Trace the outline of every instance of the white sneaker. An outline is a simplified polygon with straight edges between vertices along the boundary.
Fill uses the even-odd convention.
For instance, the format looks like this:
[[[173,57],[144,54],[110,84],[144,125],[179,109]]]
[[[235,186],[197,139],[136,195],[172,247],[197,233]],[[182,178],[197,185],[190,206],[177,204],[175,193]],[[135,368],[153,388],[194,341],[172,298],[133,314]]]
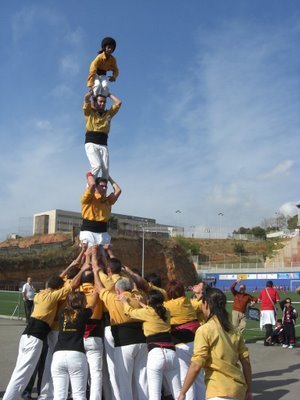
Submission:
[[[282,346],[283,348],[287,348],[290,347],[286,344],[283,344]]]
[[[295,347],[293,345],[289,345],[288,347],[289,349],[293,349]]]

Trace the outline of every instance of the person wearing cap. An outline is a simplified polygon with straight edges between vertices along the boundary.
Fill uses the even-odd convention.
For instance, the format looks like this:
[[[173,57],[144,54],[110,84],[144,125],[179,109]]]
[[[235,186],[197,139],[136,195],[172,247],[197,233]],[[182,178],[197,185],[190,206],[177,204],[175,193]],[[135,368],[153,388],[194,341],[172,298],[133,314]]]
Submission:
[[[95,180],[100,173],[103,178],[108,179],[109,175],[109,153],[107,143],[110,130],[111,119],[116,115],[120,108],[122,103],[116,96],[109,94],[108,96],[113,102],[112,107],[106,110],[105,106],[106,106],[107,97],[99,94],[94,99],[92,89],[85,95],[84,99],[83,112],[85,117],[86,123],[85,148],[86,154],[90,164],[91,170],[91,174],[94,176]]]
[[[116,42],[113,38],[109,37],[105,37],[101,43],[101,49],[98,54],[98,56],[94,59],[90,65],[90,69],[87,81],[87,86],[93,89],[94,96],[101,94],[107,96],[109,92],[108,81],[113,82],[118,78],[119,72],[117,65],[117,60],[112,54],[116,47]],[[112,71],[112,76],[107,76],[107,71]]]

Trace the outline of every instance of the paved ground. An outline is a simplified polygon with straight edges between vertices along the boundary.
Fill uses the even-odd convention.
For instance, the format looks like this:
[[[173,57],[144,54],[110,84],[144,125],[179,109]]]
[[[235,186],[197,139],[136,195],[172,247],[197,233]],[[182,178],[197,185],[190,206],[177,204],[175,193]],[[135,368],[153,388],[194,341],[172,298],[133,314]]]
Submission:
[[[253,372],[254,392],[254,399],[259,400],[299,400],[300,396],[300,347],[292,350],[279,347],[264,347],[262,343],[254,343],[248,345],[250,352]],[[15,364],[18,348],[19,339],[25,325],[24,321],[19,321],[0,318],[0,397],[2,397]]]

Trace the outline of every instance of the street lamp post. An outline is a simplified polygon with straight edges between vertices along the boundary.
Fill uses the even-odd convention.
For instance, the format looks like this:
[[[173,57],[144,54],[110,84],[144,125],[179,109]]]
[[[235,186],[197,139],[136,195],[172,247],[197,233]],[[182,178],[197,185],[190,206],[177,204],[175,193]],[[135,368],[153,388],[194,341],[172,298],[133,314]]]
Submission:
[[[176,229],[177,233],[176,236],[180,236],[179,234],[179,216],[182,212],[182,211],[178,209],[174,212],[177,214],[178,214],[178,220],[176,221],[177,227],[178,229]]]
[[[141,270],[142,268],[141,274],[144,279],[144,266],[145,252],[145,248],[144,244],[145,238],[145,230],[143,226],[141,226],[142,230],[142,263]]]
[[[219,233],[221,239],[221,223],[222,217],[225,215],[221,212],[218,213],[219,219]]]

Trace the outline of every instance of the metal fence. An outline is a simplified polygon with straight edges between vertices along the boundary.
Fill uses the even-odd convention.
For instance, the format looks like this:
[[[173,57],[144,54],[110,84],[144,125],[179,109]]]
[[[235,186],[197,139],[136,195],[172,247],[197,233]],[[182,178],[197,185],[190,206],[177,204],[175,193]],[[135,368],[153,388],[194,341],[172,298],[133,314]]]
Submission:
[[[300,272],[300,263],[298,262],[291,266],[283,266],[282,264],[278,264],[274,263],[270,266],[270,265],[266,266],[265,264],[261,263],[210,263],[200,264],[196,265],[197,272],[216,273],[236,273],[240,272],[255,273],[290,272]]]

